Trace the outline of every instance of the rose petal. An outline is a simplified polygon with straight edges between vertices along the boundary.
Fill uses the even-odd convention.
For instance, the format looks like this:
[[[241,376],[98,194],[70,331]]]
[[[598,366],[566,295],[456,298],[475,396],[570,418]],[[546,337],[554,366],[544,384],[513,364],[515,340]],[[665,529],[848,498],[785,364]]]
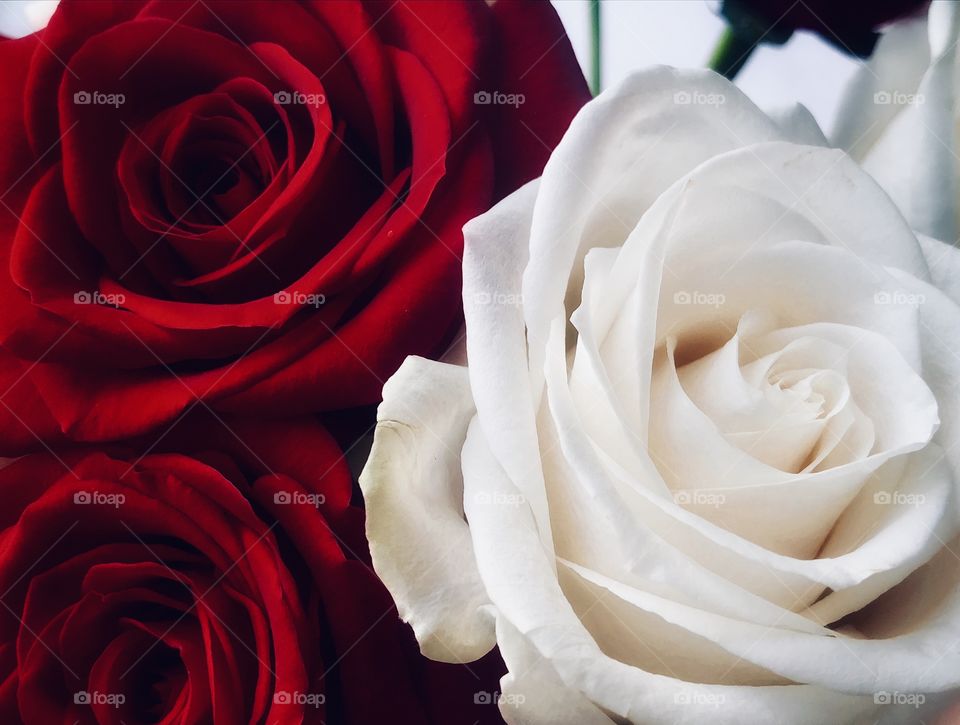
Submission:
[[[551,547],[550,522],[543,490],[543,481],[537,454],[537,435],[526,360],[523,354],[525,337],[521,291],[521,276],[528,254],[525,242],[529,233],[533,202],[538,192],[538,182],[531,182],[464,227],[463,301],[466,323],[470,381],[477,407],[478,420],[506,471],[530,500],[546,546]]]
[[[410,356],[385,386],[371,455],[360,480],[367,508],[367,536],[376,571],[392,593],[402,619],[412,626],[425,656],[444,662],[473,661],[496,645],[492,622],[483,610],[490,603],[476,570],[469,528],[463,519],[462,490],[459,455],[474,410],[466,369]]]
[[[960,36],[960,13],[953,2],[933,2],[930,7],[929,19],[907,19],[895,24],[884,34],[871,58],[851,81],[839,113],[834,139],[836,145],[850,151],[890,194],[912,225],[923,233],[950,240],[957,238],[956,200],[959,192],[955,162],[955,108],[958,83],[956,67],[957,41]]]
[[[691,684],[622,664],[603,654],[571,609],[560,588],[541,545],[529,506],[517,503],[518,490],[506,478],[482,436],[478,423],[470,425],[464,447],[464,506],[470,525],[479,570],[493,603],[523,640],[515,645],[507,638],[508,651],[524,645],[532,649],[530,656],[548,660],[565,686],[581,691],[590,702],[624,719],[664,725],[677,722],[681,716],[723,723],[821,723],[824,711],[844,722],[874,709],[873,698],[853,697],[815,687],[792,686],[755,688]],[[529,698],[550,696],[552,692],[538,689],[524,694]]]

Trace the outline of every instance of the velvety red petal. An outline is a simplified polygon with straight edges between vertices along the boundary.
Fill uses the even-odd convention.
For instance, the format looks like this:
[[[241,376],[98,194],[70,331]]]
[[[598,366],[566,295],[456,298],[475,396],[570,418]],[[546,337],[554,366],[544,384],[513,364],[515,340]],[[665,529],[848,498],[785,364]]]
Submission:
[[[328,410],[378,401],[383,383],[408,354],[437,355],[445,351],[435,349],[460,315],[460,260],[457,255],[462,246],[462,224],[485,209],[493,174],[489,147],[482,136],[477,136],[460,168],[463,175],[473,180],[472,185],[448,184],[416,228],[407,238],[402,252],[392,258],[383,273],[383,286],[367,305],[336,331],[336,335],[287,367],[284,372],[216,404],[219,409],[232,410],[265,409],[282,403],[287,410]],[[449,300],[446,306],[436,300]]]
[[[7,211],[7,205],[15,211],[20,207],[16,199],[22,199],[29,188],[30,178],[23,178],[34,158],[27,142],[27,132],[24,123],[24,85],[30,62],[38,45],[38,36],[31,35],[20,39],[0,41],[0,138],[4,138],[4,153],[0,155],[0,199],[5,203],[0,205],[0,214]]]
[[[217,34],[173,24],[163,19],[147,19],[118,25],[89,39],[73,57],[71,67],[77,75],[66,75],[59,91],[60,126],[75,129],[63,138],[63,174],[69,205],[85,237],[100,251],[107,266],[117,276],[126,275],[128,284],[135,282],[144,289],[153,289],[152,277],[169,280],[170,270],[162,258],[140,253],[130,242],[118,214],[106,212],[121,206],[111,201],[116,194],[116,161],[130,132],[165,108],[214,89],[231,77],[248,76],[271,87],[276,80],[248,49]],[[93,92],[124,97],[123,104],[74,104],[75,93]],[[161,83],[157,79],[177,77],[177,84]]]
[[[26,115],[30,144],[38,156],[49,151],[68,127],[58,127],[57,91],[64,75],[72,72],[67,69],[72,56],[88,38],[116,24],[132,18],[142,8],[143,0],[62,0],[45,28],[38,34],[42,40],[26,78]],[[7,87],[5,82],[0,87]]]
[[[364,19],[360,3],[352,0],[338,0],[337,6],[315,14],[309,4],[280,0],[249,0],[240,4],[230,0],[212,0],[192,5],[185,16],[183,7],[167,2],[150,2],[139,17],[162,17],[174,21],[183,16],[182,22],[246,44],[268,42],[283,48],[321,79],[328,99],[337,113],[368,147],[378,148],[378,138],[385,144],[381,151],[388,153],[392,144],[390,98],[381,94],[390,87],[383,85],[383,74],[357,83],[362,71],[382,74],[385,69],[377,34]],[[327,26],[327,20],[332,20],[334,32]],[[382,126],[378,134],[374,124]]]
[[[0,455],[16,456],[27,452],[44,450],[48,447],[62,444],[66,440],[57,421],[47,407],[30,377],[30,364],[19,360],[0,348],[0,432]]]
[[[382,19],[378,24],[378,31],[386,44],[414,55],[434,78],[444,96],[455,138],[465,131],[473,120],[473,95],[483,81],[480,75],[482,49],[489,36],[489,18],[483,3],[430,0],[400,3],[387,0],[365,0],[364,4],[371,15]]]
[[[394,90],[390,82],[390,73],[382,42],[375,29],[384,18],[384,14],[371,16],[359,0],[343,0],[343,2],[331,3],[324,0],[309,0],[306,6],[313,15],[322,21],[342,49],[338,64],[342,62],[350,66],[368,104],[375,129],[380,175],[389,181],[395,175],[394,141],[395,131],[394,108]]]
[[[496,197],[501,198],[528,181],[539,176],[552,150],[559,141],[575,114],[591,96],[569,40],[555,10],[549,2],[530,2],[526,0],[497,0],[492,7],[496,41],[490,47],[491,91],[524,96],[520,105],[498,104],[483,107],[492,112],[492,133],[497,160]]]

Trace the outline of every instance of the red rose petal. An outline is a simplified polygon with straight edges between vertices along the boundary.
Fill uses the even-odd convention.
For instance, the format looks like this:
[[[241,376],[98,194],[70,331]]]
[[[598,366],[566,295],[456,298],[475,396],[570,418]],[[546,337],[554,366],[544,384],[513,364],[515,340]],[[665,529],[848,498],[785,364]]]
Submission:
[[[501,104],[485,107],[493,112],[492,132],[497,162],[496,198],[501,198],[528,181],[540,175],[549,156],[578,110],[591,96],[559,17],[550,3],[528,2],[521,0],[498,0],[492,7],[496,38],[496,53],[490,59],[494,70],[491,90],[523,96],[523,103],[516,106]]]

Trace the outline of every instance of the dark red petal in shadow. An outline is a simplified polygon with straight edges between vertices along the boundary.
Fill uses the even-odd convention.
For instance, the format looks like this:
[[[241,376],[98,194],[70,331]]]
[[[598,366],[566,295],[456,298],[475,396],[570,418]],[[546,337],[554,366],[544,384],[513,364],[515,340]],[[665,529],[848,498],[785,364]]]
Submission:
[[[492,114],[492,132],[497,160],[496,197],[501,198],[541,173],[548,157],[580,107],[590,99],[590,93],[560,19],[549,2],[529,2],[525,0],[498,0],[492,7],[496,40],[491,46],[492,86],[504,94],[522,95],[524,101],[520,105],[498,104],[485,106]]]

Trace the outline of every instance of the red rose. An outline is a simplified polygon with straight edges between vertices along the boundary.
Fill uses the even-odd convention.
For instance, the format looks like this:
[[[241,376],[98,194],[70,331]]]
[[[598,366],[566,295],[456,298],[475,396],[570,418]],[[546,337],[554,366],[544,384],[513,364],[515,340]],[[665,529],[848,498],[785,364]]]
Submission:
[[[419,657],[407,627],[400,622],[389,597],[367,563],[361,511],[349,505],[351,481],[335,445],[318,424],[304,420],[266,425],[230,421],[230,429],[191,416],[160,444],[179,447],[202,436],[206,440],[190,455],[151,452],[144,456],[79,453],[25,456],[0,471],[0,495],[4,502],[0,535],[0,667],[0,719],[5,723],[300,723],[405,723],[441,725],[498,721],[495,708],[475,703],[475,693],[497,689],[492,663],[479,668],[434,665]]]
[[[280,416],[377,402],[382,382],[408,354],[441,355],[459,325],[461,225],[538,173],[575,111],[587,98],[586,87],[557,16],[547,2],[309,2],[255,1],[113,2],[64,0],[45,30],[24,39],[0,41],[0,305],[0,439],[8,452],[60,439],[99,441],[141,434],[173,420],[199,400],[216,410]]]

